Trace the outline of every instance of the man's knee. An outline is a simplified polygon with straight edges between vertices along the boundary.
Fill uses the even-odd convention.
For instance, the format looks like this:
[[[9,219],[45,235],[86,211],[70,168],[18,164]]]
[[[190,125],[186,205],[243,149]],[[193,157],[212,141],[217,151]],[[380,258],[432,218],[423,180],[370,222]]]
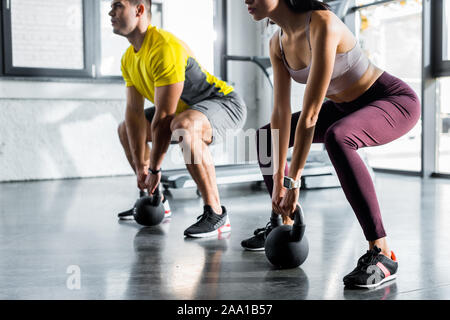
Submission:
[[[127,133],[125,121],[124,121],[120,123],[118,127],[118,135],[121,142],[126,141],[127,137]]]
[[[189,119],[186,117],[181,117],[177,116],[172,120],[170,125],[171,131],[188,129],[191,123],[190,119]]]
[[[183,142],[191,141],[195,136],[196,132],[195,123],[190,118],[186,117],[175,117],[172,121],[170,126],[172,133],[172,139],[179,142]],[[198,136],[201,137],[201,135]]]

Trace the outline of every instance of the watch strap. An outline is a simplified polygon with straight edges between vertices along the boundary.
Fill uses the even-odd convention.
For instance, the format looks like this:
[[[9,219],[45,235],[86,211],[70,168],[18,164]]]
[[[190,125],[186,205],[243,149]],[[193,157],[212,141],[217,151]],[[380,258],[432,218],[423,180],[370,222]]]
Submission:
[[[161,169],[155,170],[149,168],[149,173],[156,175],[157,174],[161,172]]]

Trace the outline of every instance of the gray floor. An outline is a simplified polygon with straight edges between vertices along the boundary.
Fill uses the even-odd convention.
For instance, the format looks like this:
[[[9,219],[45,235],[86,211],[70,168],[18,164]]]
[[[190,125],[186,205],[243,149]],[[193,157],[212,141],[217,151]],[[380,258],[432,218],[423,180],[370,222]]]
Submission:
[[[359,256],[366,251],[366,243],[356,219],[344,197],[341,189],[301,191],[301,201],[305,211],[310,251],[308,259],[300,268],[288,270],[274,270],[267,261],[264,254],[242,251],[240,241],[251,234],[256,227],[264,226],[268,218],[269,198],[265,192],[252,190],[251,185],[235,185],[220,188],[223,204],[227,206],[233,228],[231,234],[221,239],[190,240],[183,237],[183,232],[201,213],[202,204],[193,190],[175,190],[170,201],[174,214],[171,219],[158,227],[142,228],[131,222],[117,222],[116,213],[129,208],[137,195],[134,177],[0,184],[0,299],[450,299],[450,180],[433,179],[377,174],[376,185],[390,244],[399,259],[399,276],[397,280],[375,290],[345,290],[341,278],[353,269]],[[70,290],[71,285],[78,274],[80,281],[80,289]],[[76,266],[79,273],[73,272],[70,266]]]

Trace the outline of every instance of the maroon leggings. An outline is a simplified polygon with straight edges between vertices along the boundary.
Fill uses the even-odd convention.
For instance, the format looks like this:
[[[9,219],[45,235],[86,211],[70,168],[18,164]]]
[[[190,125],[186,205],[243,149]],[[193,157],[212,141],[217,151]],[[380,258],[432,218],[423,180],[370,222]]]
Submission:
[[[329,156],[336,171],[346,197],[353,209],[368,241],[372,241],[386,236],[382,220],[378,201],[372,179],[364,163],[357,152],[359,148],[386,144],[402,136],[412,129],[420,118],[420,101],[414,91],[403,81],[389,74],[385,71],[372,86],[361,96],[352,102],[338,103],[328,100],[322,106],[315,128],[313,143],[324,143]],[[270,123],[257,131],[257,144],[259,164],[264,177],[264,181],[271,197],[273,188],[273,176],[267,172],[267,168],[271,167],[271,161],[266,161],[262,159],[271,159],[271,146]],[[296,127],[300,116],[300,112],[292,114],[289,147],[294,145]],[[261,138],[264,130],[264,139]],[[260,147],[260,139],[263,143]],[[267,141],[266,145],[263,140]]]

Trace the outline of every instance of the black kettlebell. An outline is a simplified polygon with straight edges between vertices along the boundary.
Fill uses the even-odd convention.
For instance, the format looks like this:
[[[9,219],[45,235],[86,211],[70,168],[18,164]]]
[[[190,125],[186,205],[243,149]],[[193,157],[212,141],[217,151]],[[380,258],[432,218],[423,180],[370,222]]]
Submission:
[[[158,187],[154,194],[149,196],[145,195],[141,197],[137,200],[133,209],[133,215],[136,222],[142,225],[147,226],[154,226],[160,224],[164,218],[165,214],[165,210],[162,201],[162,197]]]
[[[304,235],[306,225],[304,223],[304,217],[302,209],[298,204],[297,207],[293,214],[294,214],[294,222],[293,226],[283,225],[274,226],[274,229],[269,234],[265,242],[265,252],[268,259],[274,266],[285,269],[286,268],[295,268],[301,265],[307,258],[309,251],[309,247],[307,238]],[[276,221],[277,214],[272,213],[271,221]]]

